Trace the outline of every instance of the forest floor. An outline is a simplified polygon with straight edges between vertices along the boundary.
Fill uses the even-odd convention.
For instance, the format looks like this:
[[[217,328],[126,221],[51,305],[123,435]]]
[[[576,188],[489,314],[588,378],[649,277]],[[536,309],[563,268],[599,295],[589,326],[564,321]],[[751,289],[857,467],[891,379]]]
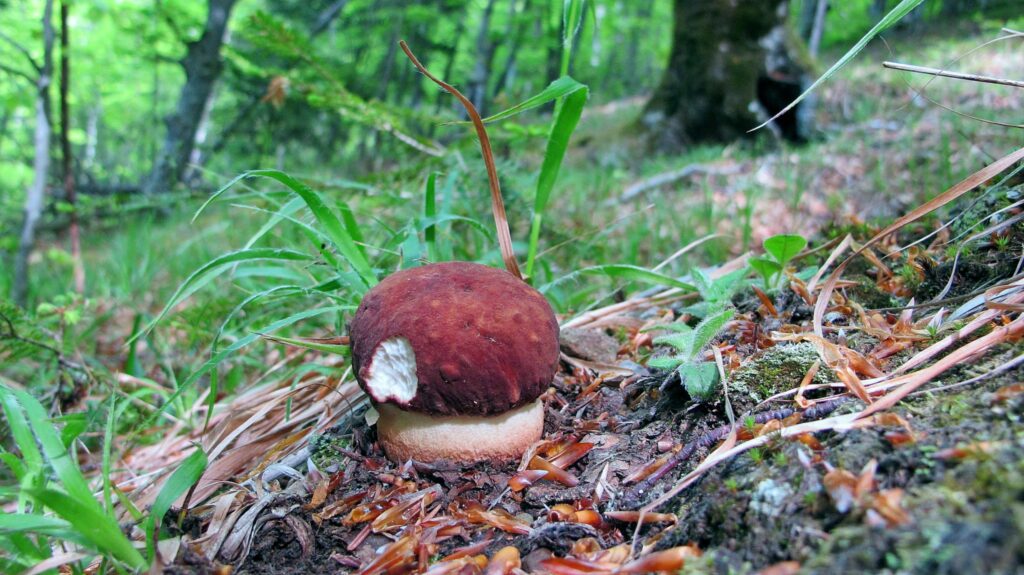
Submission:
[[[584,301],[563,318],[562,364],[546,400],[545,439],[518,462],[460,467],[389,462],[379,449],[363,398],[340,357],[268,344],[247,356],[246,370],[229,370],[204,434],[205,390],[185,399],[166,422],[144,429],[117,458],[113,480],[141,509],[151,504],[168,474],[199,443],[211,461],[185,515],[165,516],[164,573],[515,573],[587,574],[616,573],[1024,573],[1024,389],[1018,368],[1024,332],[1022,262],[1024,180],[998,176],[940,210],[890,233],[884,228],[1021,142],[1004,128],[975,122],[907,97],[908,90],[871,64],[858,66],[823,93],[823,138],[802,148],[737,146],[695,152],[685,158],[659,156],[636,171],[621,168],[643,154],[634,126],[639,102],[627,103],[582,124],[565,179],[576,189],[607,177],[613,184],[562,204],[553,235],[582,236],[594,221],[613,222],[601,240],[645,261],[688,244],[675,237],[644,247],[637,238],[662,235],[659,217],[729,238],[701,253],[713,287],[702,292],[706,304],[717,293],[735,314],[698,358],[721,369],[724,384],[708,399],[689,395],[676,372],[652,368],[649,360],[673,353],[658,337],[696,324],[704,313],[697,295],[662,289]],[[136,300],[109,298],[88,337],[97,361],[118,373],[117,386],[140,399],[155,386],[177,389],[173,365],[201,362],[190,323],[211,327],[238,302],[211,298],[185,302],[161,346],[125,347],[126,335],[138,329],[137,308],[158,310],[163,301],[149,286],[167,291],[185,275],[177,261],[147,262],[120,274],[137,289]],[[775,286],[754,278],[733,290],[716,283],[747,264],[746,247],[781,232],[798,232],[811,240]],[[963,84],[940,90],[943,104],[1004,119],[1020,106],[1004,92]],[[973,72],[1010,77],[1020,52],[1002,51],[974,62]],[[833,280],[827,273],[875,236],[880,236]],[[101,463],[96,453],[81,455],[83,469],[97,474]],[[699,169],[659,184],[652,177],[691,166]],[[941,50],[940,63],[966,50],[967,42]],[[171,244],[183,236],[172,220],[163,231]],[[196,245],[231,227],[223,221]],[[595,251],[589,257],[610,264],[609,253]],[[287,368],[318,365],[278,378]],[[55,396],[54,403],[83,401]]]

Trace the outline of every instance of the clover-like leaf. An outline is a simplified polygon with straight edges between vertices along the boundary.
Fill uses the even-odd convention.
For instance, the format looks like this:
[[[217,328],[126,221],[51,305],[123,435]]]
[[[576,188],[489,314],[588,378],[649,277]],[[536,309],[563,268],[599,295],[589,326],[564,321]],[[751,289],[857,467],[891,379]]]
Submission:
[[[763,243],[764,249],[773,256],[778,264],[783,267],[795,256],[806,247],[807,243],[806,239],[799,235],[791,234],[782,234],[766,238]]]

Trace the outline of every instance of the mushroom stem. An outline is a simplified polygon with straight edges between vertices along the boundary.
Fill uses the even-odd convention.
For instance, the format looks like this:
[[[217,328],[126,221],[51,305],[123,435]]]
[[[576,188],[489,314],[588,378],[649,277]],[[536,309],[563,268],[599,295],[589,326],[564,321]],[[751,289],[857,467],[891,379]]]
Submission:
[[[456,462],[474,462],[482,460],[507,460],[519,457],[528,446],[540,439],[543,432],[544,414],[543,403],[539,399],[521,407],[493,416],[434,416],[402,410],[392,404],[379,404],[375,406],[379,414],[377,425],[378,437],[389,458],[395,461],[417,460],[422,461],[446,460]]]

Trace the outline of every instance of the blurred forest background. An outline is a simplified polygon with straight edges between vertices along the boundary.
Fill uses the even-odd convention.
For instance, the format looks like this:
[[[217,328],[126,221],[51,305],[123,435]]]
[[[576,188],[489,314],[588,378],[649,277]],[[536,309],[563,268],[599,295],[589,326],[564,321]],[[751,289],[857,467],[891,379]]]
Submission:
[[[634,175],[642,172],[646,151],[670,155],[699,139],[730,140],[752,126],[750,116],[728,131],[729,114],[698,107],[700,85],[709,83],[700,59],[710,55],[689,50],[683,88],[663,80],[673,46],[673,2],[589,2],[570,50],[562,50],[563,4],[558,0],[343,0],[310,2],[213,0],[209,3],[172,0],[65,2],[4,0],[0,5],[0,132],[0,291],[25,305],[72,286],[99,294],[110,290],[108,278],[83,273],[80,262],[61,272],[80,237],[88,245],[106,242],[119,227],[159,214],[166,218],[186,204],[180,194],[208,194],[244,169],[275,166],[327,186],[419,175],[447,163],[465,132],[441,126],[464,115],[454,100],[422,79],[396,47],[403,38],[436,73],[461,87],[486,116],[535,94],[566,71],[590,88],[589,109],[604,111],[605,124],[580,141],[582,147],[609,133],[626,134],[620,150],[591,154],[599,163]],[[741,14],[729,29],[739,36],[758,37],[757,28],[776,24],[771,12],[788,8],[785,43],[804,76],[794,77],[796,88],[805,87],[817,54],[847,48],[890,8],[885,0],[862,0],[827,3],[811,0],[749,2],[767,15],[759,22]],[[901,30],[917,35],[955,30],[964,35],[1005,19],[1014,2],[946,0],[925,2],[899,24]],[[499,127],[504,161],[515,162],[531,152],[518,146],[544,128],[510,124]],[[707,121],[682,138],[664,110],[675,105]],[[43,286],[29,280],[29,267],[57,268]],[[693,26],[694,45],[707,44],[719,30]],[[646,140],[644,153],[630,155],[628,147]],[[688,3],[679,1],[676,17],[684,18]],[[644,119],[643,102],[654,95]],[[788,102],[800,89],[780,95]]]

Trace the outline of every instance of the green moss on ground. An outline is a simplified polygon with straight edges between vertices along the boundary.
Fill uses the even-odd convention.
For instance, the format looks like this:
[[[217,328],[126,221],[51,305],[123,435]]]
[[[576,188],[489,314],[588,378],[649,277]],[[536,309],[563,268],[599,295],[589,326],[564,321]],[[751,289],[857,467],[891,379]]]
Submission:
[[[1000,403],[994,391],[1018,380],[1013,372],[973,386],[910,398],[894,411],[909,422],[918,440],[897,446],[887,436],[899,428],[874,427],[817,435],[822,444],[821,463],[804,443],[778,440],[754,455],[747,453],[708,473],[702,481],[678,498],[675,510],[683,520],[659,545],[666,547],[691,542],[706,550],[704,572],[724,574],[752,573],[781,561],[799,561],[804,573],[1019,573],[1024,555],[1024,393]],[[902,506],[912,522],[898,527],[882,527],[869,523],[867,509],[859,504],[842,514],[822,483],[827,472],[824,463],[858,474],[871,459],[877,461],[877,489],[903,489]],[[740,380],[758,394],[775,378],[800,373],[810,356],[807,343],[773,350],[752,364]],[[1006,346],[990,355],[986,362],[947,373],[945,383],[961,381],[982,370],[989,370],[1024,351],[1024,346]],[[856,409],[852,403],[840,409]]]
[[[813,344],[804,342],[790,345],[778,345],[767,350],[732,373],[727,382],[730,399],[737,414],[745,413],[756,404],[780,392],[797,387],[810,368],[820,358]],[[813,380],[814,384],[825,384],[835,380],[833,372],[823,364]]]

